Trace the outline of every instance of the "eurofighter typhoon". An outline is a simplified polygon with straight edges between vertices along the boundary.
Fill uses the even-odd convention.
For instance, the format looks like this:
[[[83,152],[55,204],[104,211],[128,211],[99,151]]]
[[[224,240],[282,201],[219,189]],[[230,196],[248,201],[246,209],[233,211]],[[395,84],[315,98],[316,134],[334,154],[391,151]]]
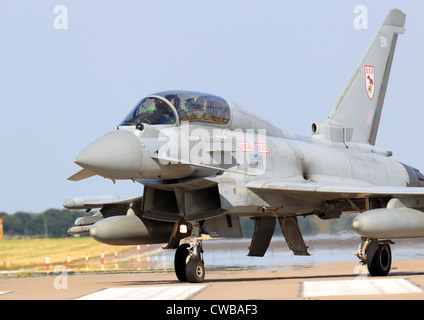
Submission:
[[[398,35],[404,33],[405,13],[391,9],[327,119],[323,122],[312,123],[312,137],[302,137],[285,131],[223,98],[209,94],[187,91],[167,91],[150,95],[142,99],[114,131],[108,133],[93,142],[76,157],[74,162],[83,169],[68,179],[76,181],[97,175],[113,180],[128,179],[143,184],[143,194],[134,199],[121,199],[116,196],[98,196],[69,199],[63,205],[69,209],[100,209],[93,216],[79,218],[68,232],[72,234],[89,233],[97,241],[112,245],[126,245],[166,243],[165,249],[176,249],[174,263],[176,277],[183,282],[203,282],[205,275],[202,235],[207,233],[211,237],[243,237],[239,217],[249,217],[254,220],[255,226],[248,256],[263,256],[268,248],[277,220],[288,245],[295,255],[310,255],[298,225],[297,216],[316,215],[323,219],[339,218],[344,213],[359,213],[352,222],[353,230],[361,236],[356,254],[372,276],[388,275],[391,265],[391,239],[424,237],[424,176],[416,169],[393,159],[391,152],[376,148],[375,143]]]

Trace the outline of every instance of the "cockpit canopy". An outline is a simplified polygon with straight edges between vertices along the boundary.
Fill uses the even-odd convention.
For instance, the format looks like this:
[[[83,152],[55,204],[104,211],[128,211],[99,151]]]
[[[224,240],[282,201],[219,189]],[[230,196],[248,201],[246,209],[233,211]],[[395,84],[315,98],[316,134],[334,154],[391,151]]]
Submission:
[[[141,122],[153,125],[174,124],[185,121],[207,123],[223,125],[227,124],[230,119],[230,108],[227,102],[222,98],[212,95],[203,93],[186,91],[168,91],[155,94],[142,99],[124,120],[118,126],[134,126]]]

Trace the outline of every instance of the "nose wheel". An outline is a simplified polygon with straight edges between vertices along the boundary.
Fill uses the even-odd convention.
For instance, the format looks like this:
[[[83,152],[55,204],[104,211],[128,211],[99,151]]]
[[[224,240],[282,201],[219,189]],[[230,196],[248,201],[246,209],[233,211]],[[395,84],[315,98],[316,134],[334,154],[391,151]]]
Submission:
[[[174,264],[174,268],[177,278],[182,282],[199,283],[204,281],[205,275],[205,271],[203,259],[203,252],[201,244],[201,239],[196,238],[196,239],[190,242],[190,244],[186,243],[179,246],[176,251],[175,255]]]
[[[189,260],[186,266],[186,273],[187,281],[191,283],[199,283],[203,282],[205,276],[205,272],[204,263],[200,260],[198,258],[194,258]]]
[[[198,224],[194,225],[189,238],[189,243],[186,243],[179,245],[175,253],[174,264],[174,270],[178,279],[182,282],[199,283],[203,282],[205,277],[205,270],[204,265],[202,243],[202,239],[200,236],[200,228]]]

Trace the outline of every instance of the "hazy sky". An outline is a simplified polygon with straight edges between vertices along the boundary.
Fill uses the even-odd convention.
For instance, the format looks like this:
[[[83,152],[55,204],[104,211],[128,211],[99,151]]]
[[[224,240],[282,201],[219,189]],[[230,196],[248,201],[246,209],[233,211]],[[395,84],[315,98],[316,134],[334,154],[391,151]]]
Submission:
[[[390,9],[397,8],[406,13],[406,34],[399,36],[376,145],[393,151],[395,159],[424,170],[423,132],[424,108],[424,1],[362,1],[180,0],[138,1],[42,0],[0,0],[0,73],[0,127],[1,147],[0,170],[1,186],[0,211],[11,213],[18,211],[41,212],[49,208],[61,208],[64,201],[72,197],[115,193],[123,197],[140,195],[143,186],[120,180],[114,185],[111,181],[96,177],[77,182],[66,181],[68,177],[80,170],[72,161],[77,154],[96,138],[114,129],[140,99],[148,94],[170,89],[195,90],[219,95],[259,114],[285,130],[309,137],[311,122],[324,122],[335,104],[375,33]],[[359,5],[366,6],[368,29],[356,29],[354,8]]]

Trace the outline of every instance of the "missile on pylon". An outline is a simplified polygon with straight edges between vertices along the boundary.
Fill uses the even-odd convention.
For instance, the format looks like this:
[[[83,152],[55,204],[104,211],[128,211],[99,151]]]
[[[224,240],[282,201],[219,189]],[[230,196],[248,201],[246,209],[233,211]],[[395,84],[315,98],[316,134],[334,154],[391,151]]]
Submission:
[[[68,229],[67,233],[75,236],[78,235],[89,233],[90,229],[92,225],[86,225],[82,226],[78,225],[77,226],[73,226]]]

